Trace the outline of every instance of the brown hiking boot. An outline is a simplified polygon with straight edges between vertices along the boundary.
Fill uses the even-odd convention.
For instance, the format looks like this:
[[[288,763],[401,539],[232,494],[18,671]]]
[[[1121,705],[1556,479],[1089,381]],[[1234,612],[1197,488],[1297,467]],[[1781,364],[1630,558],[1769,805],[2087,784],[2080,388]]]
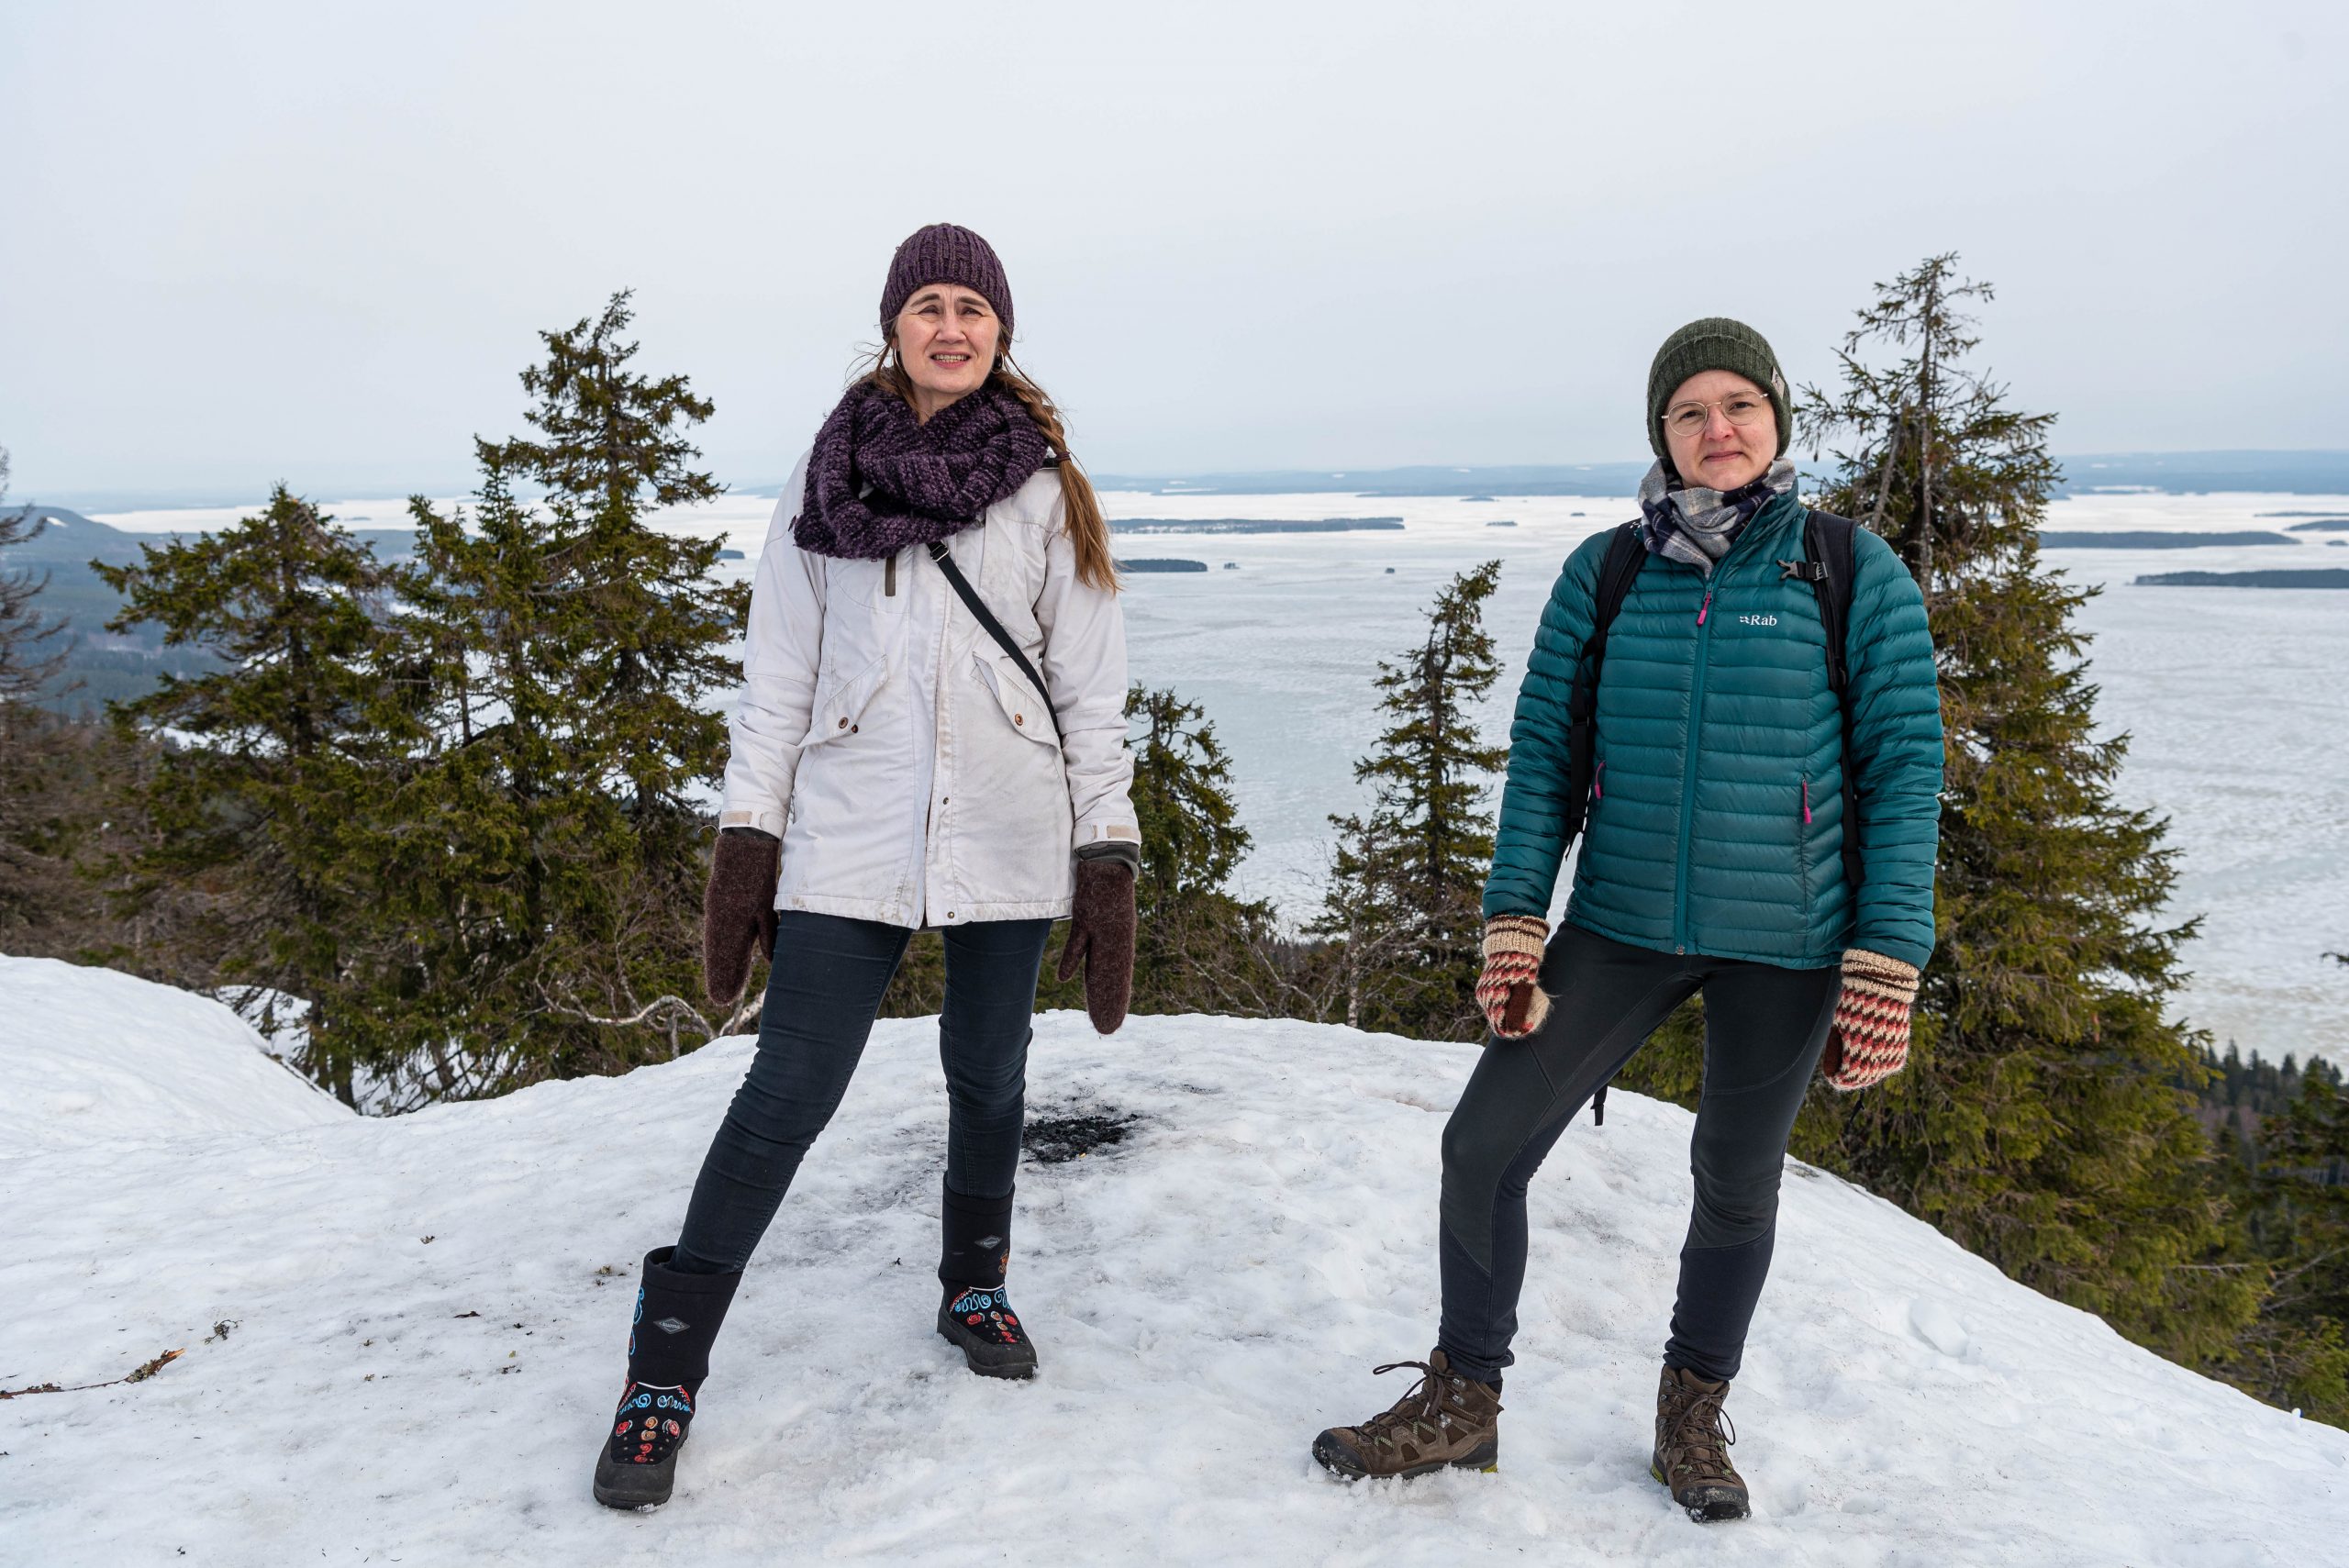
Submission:
[[[1414,1389],[1387,1410],[1359,1426],[1325,1429],[1313,1440],[1312,1456],[1326,1469],[1346,1480],[1387,1476],[1412,1477],[1448,1467],[1497,1471],[1498,1396],[1493,1386],[1452,1372],[1443,1351],[1432,1351],[1430,1362],[1402,1362],[1376,1367],[1378,1375],[1403,1367],[1419,1368],[1425,1373]]]
[[[1722,1407],[1731,1385],[1708,1381],[1687,1370],[1665,1367],[1660,1383],[1651,1472],[1695,1521],[1707,1522],[1744,1518],[1750,1513],[1748,1489],[1728,1458],[1727,1447],[1736,1441],[1733,1425],[1729,1425]]]

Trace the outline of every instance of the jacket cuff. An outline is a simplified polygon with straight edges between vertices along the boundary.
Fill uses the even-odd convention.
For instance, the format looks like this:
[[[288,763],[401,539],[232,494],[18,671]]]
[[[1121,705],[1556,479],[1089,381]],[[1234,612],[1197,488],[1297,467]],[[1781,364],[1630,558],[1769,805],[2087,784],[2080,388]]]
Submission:
[[[1933,950],[1930,944],[1921,945],[1912,941],[1891,937],[1872,935],[1865,931],[1854,932],[1847,947],[1890,958],[1920,972],[1928,964]]]
[[[1106,840],[1082,845],[1074,851],[1075,859],[1080,862],[1103,860],[1115,861],[1124,864],[1138,874],[1141,864],[1141,846],[1138,841]]]
[[[1103,844],[1126,843],[1134,846],[1138,852],[1141,840],[1138,828],[1130,821],[1108,820],[1077,823],[1073,835],[1073,850],[1081,856],[1087,848]]]
[[[719,828],[721,832],[738,828],[748,828],[779,840],[783,835],[785,824],[781,809],[755,809],[730,807],[720,810]]]

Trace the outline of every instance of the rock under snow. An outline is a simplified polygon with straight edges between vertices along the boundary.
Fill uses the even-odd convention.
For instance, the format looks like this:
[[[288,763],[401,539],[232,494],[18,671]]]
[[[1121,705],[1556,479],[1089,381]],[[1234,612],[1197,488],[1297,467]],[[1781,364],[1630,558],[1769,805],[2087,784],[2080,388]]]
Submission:
[[[187,1353],[143,1383],[0,1403],[0,1539],[25,1562],[671,1562],[1387,1563],[2227,1564],[2335,1562],[2349,1522],[2349,1433],[2298,1420],[2126,1344],[2097,1319],[2030,1293],[1877,1198],[1798,1166],[1787,1179],[1776,1270],[1731,1407],[1756,1517],[1708,1529],[1682,1518],[1646,1471],[1653,1394],[1687,1197],[1686,1113],[1625,1094],[1565,1137],[1533,1188],[1534,1251],[1497,1473],[1343,1486],[1307,1458],[1319,1428],[1367,1416],[1403,1391],[1373,1363],[1424,1354],[1433,1336],[1438,1134],[1475,1051],[1292,1023],[1141,1017],[1105,1041],[1073,1013],[1041,1018],[1031,1064],[1031,1117],[1134,1118],[1115,1144],[1023,1171],[1012,1283],[1043,1362],[1028,1385],[974,1379],[931,1329],[943,1108],[932,1023],[885,1022],[738,1297],[671,1506],[647,1517],[607,1512],[588,1497],[589,1466],[618,1389],[638,1256],[673,1239],[699,1157],[751,1053],[743,1039],[621,1079],[573,1082],[390,1120],[342,1118],[107,1148],[1,1144],[0,1387],[116,1379],[166,1348]],[[217,1009],[121,977],[70,970],[43,1001],[61,1048],[78,1035],[125,1079],[177,1083]],[[13,1005],[0,1103],[23,1098],[28,1008]]]
[[[114,971],[49,960],[0,956],[0,1154],[202,1133],[264,1133],[353,1119],[351,1111],[269,1055],[267,1042],[229,1007],[213,999],[149,983]]]

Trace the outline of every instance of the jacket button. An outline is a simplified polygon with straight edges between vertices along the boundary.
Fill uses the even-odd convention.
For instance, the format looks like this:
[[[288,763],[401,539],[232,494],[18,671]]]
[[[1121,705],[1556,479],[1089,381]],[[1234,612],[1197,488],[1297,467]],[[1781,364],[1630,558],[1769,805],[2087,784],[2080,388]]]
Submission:
[[[858,733],[860,727],[855,725],[850,725],[850,731],[852,734]]]
[[[848,719],[843,717],[839,721],[838,728],[848,728],[849,723]]]
[[[946,917],[951,920],[954,917],[954,911],[949,910]]]
[[[1015,714],[1015,725],[1024,725],[1024,716]]]

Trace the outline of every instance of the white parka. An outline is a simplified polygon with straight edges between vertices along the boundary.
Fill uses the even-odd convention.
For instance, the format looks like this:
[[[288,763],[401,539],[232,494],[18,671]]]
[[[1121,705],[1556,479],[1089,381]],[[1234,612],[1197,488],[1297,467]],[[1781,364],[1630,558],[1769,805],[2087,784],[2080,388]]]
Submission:
[[[922,546],[885,561],[826,558],[799,550],[789,531],[804,494],[804,457],[774,511],[753,584],[742,692],[733,717],[720,825],[755,827],[783,840],[775,906],[917,927],[1068,915],[1074,892],[1074,851],[1088,844],[1140,841],[1130,795],[1124,629],[1119,595],[1079,582],[1056,470],[1047,467],[947,542],[952,559],[1048,684],[1061,732],[1019,669],[966,608]]]

